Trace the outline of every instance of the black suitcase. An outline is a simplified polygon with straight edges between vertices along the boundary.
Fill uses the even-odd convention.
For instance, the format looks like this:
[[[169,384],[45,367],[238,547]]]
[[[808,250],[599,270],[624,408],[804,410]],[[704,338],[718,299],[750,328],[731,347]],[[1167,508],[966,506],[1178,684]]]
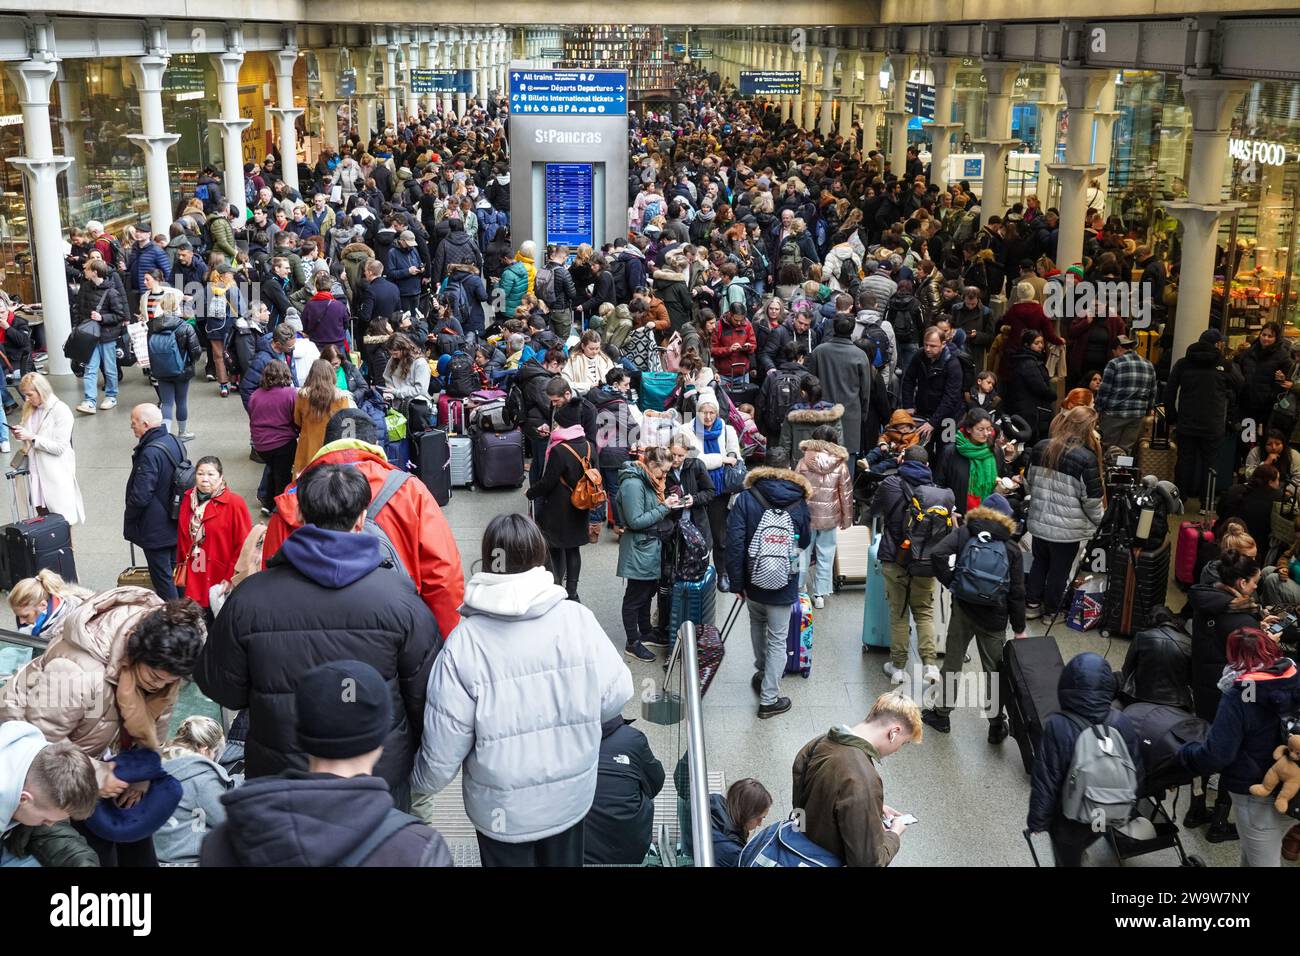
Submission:
[[[1004,646],[1000,672],[1001,699],[1005,702],[1011,735],[1018,742],[1025,771],[1030,773],[1040,745],[1043,724],[1049,715],[1059,710],[1057,687],[1064,665],[1056,639],[1049,637],[1036,637],[1008,641]]]
[[[412,457],[412,467],[418,479],[426,486],[440,506],[445,506],[451,499],[451,485],[450,458],[447,432],[437,429],[430,429],[410,438]]]
[[[736,406],[747,404],[753,406],[756,410],[761,386],[747,382],[742,384],[733,386],[725,386],[726,394]]]
[[[1127,548],[1113,548],[1108,556],[1107,589],[1104,596],[1100,627],[1102,637],[1122,636],[1129,637],[1151,626],[1155,610],[1164,605],[1167,593],[1172,550],[1167,540],[1159,548],[1152,550],[1141,549],[1135,553]]]
[[[1189,783],[1194,775],[1182,765],[1179,755],[1183,746],[1190,742],[1204,742],[1208,735],[1210,723],[1185,710],[1167,705],[1139,702],[1126,706],[1123,711],[1135,728],[1141,750],[1143,769],[1143,793],[1154,794]]]
[[[3,529],[3,538],[0,547],[3,552],[3,588],[9,591],[18,581],[34,576],[41,569],[51,569],[66,581],[75,583],[77,579],[69,525],[60,514],[48,514],[6,525]]]
[[[524,442],[521,430],[517,429],[507,432],[480,432],[472,438],[473,473],[479,488],[513,487],[517,488],[523,485],[525,478],[524,455]]]

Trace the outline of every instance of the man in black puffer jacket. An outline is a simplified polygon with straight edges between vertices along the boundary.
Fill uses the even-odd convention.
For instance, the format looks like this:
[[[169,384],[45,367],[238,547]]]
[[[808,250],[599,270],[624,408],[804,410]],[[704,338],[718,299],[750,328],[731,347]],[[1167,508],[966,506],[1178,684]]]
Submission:
[[[473,266],[481,271],[483,267],[483,256],[476,243],[465,231],[463,221],[458,218],[448,218],[449,230],[447,237],[438,244],[433,263],[432,282],[439,285],[447,275],[450,266],[457,263]]]
[[[1217,464],[1231,405],[1244,386],[1244,377],[1237,364],[1222,355],[1222,333],[1216,329],[1207,329],[1187,350],[1185,356],[1174,363],[1170,373],[1164,400],[1168,423],[1177,429],[1177,455],[1175,481],[1185,498],[1200,497],[1210,468]],[[1217,488],[1221,494],[1230,482],[1225,475]]]
[[[1110,707],[1115,695],[1115,680],[1110,664],[1098,654],[1087,652],[1072,658],[1064,668],[1058,681],[1058,696],[1061,712],[1050,714],[1043,726],[1041,743],[1032,772],[1032,787],[1027,825],[1030,832],[1050,832],[1056,866],[1081,866],[1084,851],[1105,831],[1094,831],[1089,825],[1064,817],[1062,810],[1063,790],[1071,767],[1076,742],[1082,730],[1067,714],[1075,715],[1093,724],[1103,724],[1119,731],[1134,763],[1140,793],[1143,773],[1138,735],[1132,723],[1123,713]]]
[[[583,823],[584,865],[639,865],[645,858],[652,834],[655,798],[662,788],[665,778],[664,768],[651,749],[645,734],[631,726],[633,722],[619,714],[603,724],[597,771],[596,789],[591,807]]]
[[[935,326],[925,330],[922,350],[915,355],[903,374],[902,385],[902,406],[908,409],[920,425],[922,442],[929,443],[933,433],[941,433],[944,420],[949,419],[956,421],[964,412],[964,401],[962,395],[962,369],[960,361],[951,349],[944,344],[940,331]]]
[[[264,570],[249,577],[231,595],[215,621],[195,673],[195,681],[208,697],[233,710],[250,709],[250,728],[246,743],[246,771],[249,779],[308,767],[307,757],[295,731],[297,714],[294,693],[301,679],[316,666],[333,661],[357,660],[375,667],[387,685],[394,706],[375,773],[386,781],[399,809],[410,806],[409,777],[420,742],[428,677],[441,642],[437,622],[400,565],[395,566],[391,541],[386,548],[380,538],[362,530],[372,491],[363,473],[348,465],[326,465],[307,470],[298,482],[297,497],[304,524],[290,534]]]

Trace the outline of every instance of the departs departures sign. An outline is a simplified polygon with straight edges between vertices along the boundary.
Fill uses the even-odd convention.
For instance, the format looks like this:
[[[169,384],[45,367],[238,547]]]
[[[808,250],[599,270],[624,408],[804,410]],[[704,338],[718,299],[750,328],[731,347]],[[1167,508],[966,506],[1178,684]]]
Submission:
[[[739,86],[741,96],[796,96],[801,94],[801,73],[797,71],[740,71]]]
[[[510,109],[513,114],[592,114],[623,117],[627,112],[627,72],[619,70],[543,70],[512,68],[510,75]]]

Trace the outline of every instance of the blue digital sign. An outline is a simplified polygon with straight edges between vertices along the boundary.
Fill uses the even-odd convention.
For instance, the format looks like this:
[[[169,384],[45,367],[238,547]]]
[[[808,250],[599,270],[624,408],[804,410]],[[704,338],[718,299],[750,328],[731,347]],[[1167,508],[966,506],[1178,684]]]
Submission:
[[[339,73],[338,90],[340,96],[347,98],[354,96],[356,92],[356,73],[355,69],[347,69]]]
[[[410,73],[411,92],[419,94],[446,92],[451,93],[469,93],[472,88],[471,70],[411,68]]]
[[[572,247],[585,243],[594,245],[594,164],[570,163],[548,163],[545,167],[546,244],[565,244]]]
[[[967,158],[963,160],[963,178],[982,178],[982,170],[983,158]]]
[[[740,71],[739,91],[741,96],[800,96],[802,75],[800,71]]]
[[[510,74],[510,111],[516,114],[590,114],[625,117],[627,110],[627,71],[614,71],[513,69]]]

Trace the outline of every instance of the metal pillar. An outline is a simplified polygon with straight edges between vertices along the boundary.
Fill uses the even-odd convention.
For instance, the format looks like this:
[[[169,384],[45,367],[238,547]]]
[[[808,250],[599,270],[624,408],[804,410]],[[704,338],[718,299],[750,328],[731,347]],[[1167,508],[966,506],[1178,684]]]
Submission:
[[[384,75],[385,79],[384,98],[385,110],[384,127],[396,129],[398,110],[396,70],[396,64],[399,47],[397,43],[391,42],[385,45]]]
[[[378,97],[372,66],[375,56],[375,47],[365,45],[355,51],[356,95],[358,106],[356,121],[358,134],[363,144],[367,143],[378,127],[377,111]]]
[[[1037,104],[1039,135],[1039,167],[1037,193],[1044,208],[1050,205],[1048,198],[1050,182],[1049,164],[1054,163],[1058,141],[1058,123],[1061,111],[1066,105],[1060,98],[1060,69],[1058,64],[1047,64],[1043,97]]]
[[[833,47],[825,47],[820,50],[822,75],[820,88],[821,112],[818,124],[818,131],[824,137],[829,137],[834,129],[833,116],[833,96],[834,92],[833,79],[834,66],[838,51]],[[848,66],[846,61],[845,65],[846,71]]]
[[[983,72],[986,79],[986,137],[975,142],[984,154],[983,183],[980,196],[981,224],[986,223],[991,215],[1001,216],[1006,207],[1007,175],[1007,157],[1019,141],[1011,137],[1011,97],[1020,68],[1019,64],[1000,61],[984,61]]]
[[[1066,162],[1062,164],[1049,164],[1048,171],[1062,184],[1057,206],[1060,214],[1056,260],[1063,271],[1071,265],[1082,262],[1083,236],[1085,226],[1086,192],[1089,182],[1101,172],[1101,168],[1091,161],[1092,133],[1092,118],[1102,85],[1110,80],[1108,71],[1082,68],[1066,67],[1060,70],[1060,84],[1065,93],[1068,111]]]
[[[890,54],[889,59],[893,75],[893,85],[891,93],[892,108],[886,111],[890,126],[890,161],[893,174],[900,179],[904,176],[906,167],[907,133],[907,125],[911,115],[906,108],[906,84],[910,75],[911,57],[906,54]]]
[[[1094,116],[1094,124],[1095,128],[1093,161],[1104,168],[1097,178],[1100,188],[1100,195],[1096,202],[1104,210],[1107,193],[1113,141],[1113,126],[1120,113],[1115,110],[1116,86],[1113,72],[1101,89],[1098,104],[1098,108]]]
[[[460,70],[467,70],[468,46],[468,39],[466,33],[462,31],[456,45],[456,68]],[[462,121],[467,110],[467,94],[459,91],[456,95],[456,105],[455,110],[458,120]]]
[[[91,121],[83,117],[82,91],[84,84],[84,69],[79,65],[65,62],[59,64],[58,81],[59,86],[60,128],[64,153],[71,161],[66,171],[65,181],[69,216],[75,221],[80,218],[83,197],[79,165],[84,151],[84,131]]]
[[[338,51],[332,48],[314,51],[320,82],[320,93],[319,110],[322,139],[325,147],[337,152],[339,144],[338,104],[343,101],[337,98]],[[360,84],[360,74],[358,70],[358,87]]]

